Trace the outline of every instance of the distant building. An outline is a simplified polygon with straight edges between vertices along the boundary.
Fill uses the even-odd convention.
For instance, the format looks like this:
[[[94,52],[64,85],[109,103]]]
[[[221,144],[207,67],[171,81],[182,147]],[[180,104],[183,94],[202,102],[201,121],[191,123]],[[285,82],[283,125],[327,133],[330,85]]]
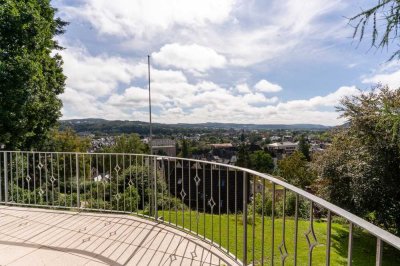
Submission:
[[[277,142],[275,143],[269,144],[268,143],[267,148],[274,156],[274,157],[281,158],[292,154],[298,147],[298,143],[290,142]]]
[[[176,142],[175,140],[167,139],[153,139],[152,142],[152,154],[163,155],[172,157],[176,157]]]
[[[234,146],[230,143],[224,143],[220,144],[211,144],[211,146],[210,144],[211,148],[216,149],[224,149],[231,148]]]

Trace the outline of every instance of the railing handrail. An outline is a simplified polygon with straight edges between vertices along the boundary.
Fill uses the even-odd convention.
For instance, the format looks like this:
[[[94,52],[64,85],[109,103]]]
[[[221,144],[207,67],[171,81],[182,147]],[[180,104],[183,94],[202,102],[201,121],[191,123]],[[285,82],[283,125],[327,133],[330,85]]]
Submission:
[[[171,160],[181,160],[219,166],[241,171],[259,177],[263,178],[271,182],[281,186],[305,198],[338,215],[349,221],[349,222],[362,228],[379,239],[387,243],[400,250],[400,238],[389,232],[337,206],[325,200],[292,185],[268,174],[262,173],[249,169],[237,166],[214,162],[195,159],[176,157],[157,155],[130,153],[102,153],[80,152],[58,152],[36,151],[0,151],[3,153],[24,153],[47,154],[58,154],[99,155],[140,156],[152,158],[157,158]]]

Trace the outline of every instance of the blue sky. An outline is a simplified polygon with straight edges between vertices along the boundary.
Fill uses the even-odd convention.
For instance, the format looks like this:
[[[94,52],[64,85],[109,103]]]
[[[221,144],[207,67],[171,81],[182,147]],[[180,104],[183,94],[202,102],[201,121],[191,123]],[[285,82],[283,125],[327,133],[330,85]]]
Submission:
[[[374,1],[340,0],[269,0],[204,0],[200,1],[188,0],[54,0],[53,5],[59,9],[58,15],[70,23],[65,34],[57,39],[66,49],[61,52],[64,59],[64,70],[68,78],[65,92],[61,97],[63,105],[63,119],[92,117],[127,120],[148,120],[146,83],[147,77],[146,55],[151,54],[152,66],[152,93],[154,108],[154,121],[163,123],[198,122],[273,123],[315,123],[327,125],[335,125],[343,123],[335,109],[342,97],[358,94],[360,90],[367,90],[379,82],[395,88],[400,86],[400,65],[396,62],[387,62],[397,44],[387,50],[370,49],[368,38],[360,44],[352,39],[352,29],[346,18],[356,14],[360,9],[370,7]]]

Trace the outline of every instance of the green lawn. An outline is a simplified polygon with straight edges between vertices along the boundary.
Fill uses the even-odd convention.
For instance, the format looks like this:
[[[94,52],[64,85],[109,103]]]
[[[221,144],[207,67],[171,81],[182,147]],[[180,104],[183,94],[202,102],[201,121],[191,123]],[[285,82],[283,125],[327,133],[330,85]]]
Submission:
[[[195,232],[219,244],[233,254],[238,256],[241,260],[243,256],[243,230],[242,215],[237,215],[237,227],[235,226],[236,222],[236,218],[234,214],[228,215],[221,215],[221,219],[216,215],[206,214],[200,213],[198,224],[196,219],[197,215],[195,211],[189,212],[185,211],[184,216],[179,210],[176,220],[175,212],[171,210],[171,215],[166,211],[160,211],[158,215],[164,217],[165,221],[182,226]],[[358,265],[362,266],[375,265],[375,253],[376,239],[372,236],[356,228],[354,231],[353,258],[353,265]],[[348,229],[348,225],[344,224],[332,223],[331,265],[347,265]],[[312,259],[313,265],[325,265],[326,243],[326,222],[314,220],[314,229],[318,243],[313,250],[312,255]],[[298,225],[298,246],[297,257],[298,261],[297,265],[307,265],[309,252],[306,238],[304,234],[308,231],[310,223],[308,220],[299,220]],[[294,233],[295,223],[293,218],[287,218],[286,222],[285,239],[288,255],[284,265],[293,265],[294,255]],[[264,264],[271,265],[272,227],[272,221],[270,217],[265,217],[264,236]],[[261,265],[262,229],[262,220],[260,216],[256,216],[255,222],[254,253],[255,265]],[[281,258],[279,250],[279,246],[282,242],[282,217],[275,219],[274,260],[274,265],[281,265]],[[400,265],[400,251],[392,248],[385,244],[383,265]],[[252,262],[253,225],[248,225],[248,263]]]

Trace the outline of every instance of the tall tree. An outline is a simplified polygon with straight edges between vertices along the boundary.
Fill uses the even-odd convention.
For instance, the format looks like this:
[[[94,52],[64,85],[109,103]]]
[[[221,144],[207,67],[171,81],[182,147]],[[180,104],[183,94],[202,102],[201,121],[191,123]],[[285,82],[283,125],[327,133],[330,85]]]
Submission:
[[[67,23],[58,18],[54,19],[56,10],[50,4],[50,0],[0,0],[0,143],[5,144],[7,149],[30,149],[45,139],[47,133],[57,122],[61,114],[62,102],[57,96],[64,91],[66,77],[62,74],[62,57],[53,51],[62,49],[54,39],[56,35],[62,34]]]
[[[182,140],[182,145],[180,155],[180,157],[185,158],[189,158],[190,156],[190,149],[188,141],[185,139]]]
[[[320,194],[329,200],[391,230],[395,233],[400,234],[400,181],[400,130],[400,90],[390,90],[386,87],[379,86],[376,90],[353,97],[344,98],[340,110],[349,123],[349,127],[336,134],[331,147],[317,158],[314,165],[318,172],[320,178],[325,185],[320,189]]]
[[[350,19],[350,22],[355,22],[354,28],[353,38],[358,38],[360,42],[365,36],[365,32],[370,29],[372,31],[371,36],[371,46],[379,48],[386,48],[391,42],[395,42],[399,43],[399,31],[398,31],[400,24],[400,0],[378,0],[376,4],[373,6],[364,10]],[[398,50],[391,56],[390,60],[397,57],[400,60],[400,50]],[[372,21],[372,25],[368,24]]]
[[[310,153],[310,146],[306,139],[305,139],[304,135],[301,135],[299,140],[298,149],[305,157],[308,160],[306,161],[310,161],[311,158]]]

